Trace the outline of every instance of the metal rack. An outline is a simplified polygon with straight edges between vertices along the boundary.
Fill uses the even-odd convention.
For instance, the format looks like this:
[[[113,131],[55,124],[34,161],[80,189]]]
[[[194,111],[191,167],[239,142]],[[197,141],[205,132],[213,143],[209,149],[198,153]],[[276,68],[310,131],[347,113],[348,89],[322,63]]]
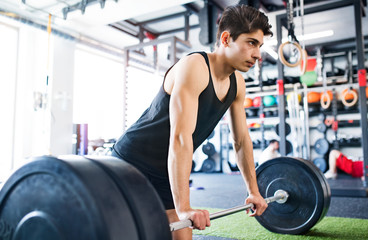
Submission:
[[[361,0],[348,0],[344,1],[340,1],[328,3],[319,6],[307,8],[304,11],[305,14],[310,14],[350,6],[354,7],[356,42],[356,53],[358,61],[358,73],[359,95],[361,96],[359,99],[359,110],[361,117],[362,141],[362,147],[364,162],[364,173],[365,177],[364,186],[368,193],[368,134],[367,127],[368,129],[367,116],[367,104],[365,92],[367,85],[366,72],[364,68],[364,45],[362,29],[362,16],[364,11]],[[284,68],[281,62],[277,61],[278,73],[278,87],[279,105],[280,127],[280,151],[283,156],[286,152],[285,123],[285,106],[284,75]],[[278,48],[282,42],[282,29],[283,23],[287,17],[286,13],[275,16],[276,18]]]
[[[125,131],[127,127],[126,121],[127,117],[126,115],[127,111],[127,79],[128,71],[129,67],[134,67],[138,69],[152,73],[157,70],[166,72],[168,68],[173,65],[178,61],[177,57],[178,49],[179,49],[178,44],[186,49],[190,49],[191,45],[188,41],[184,41],[174,36],[172,37],[152,40],[147,42],[143,42],[135,45],[129,46],[124,48],[124,63],[123,86],[123,94],[125,103],[123,113],[124,111],[123,120],[124,124],[123,127],[123,131]],[[147,59],[141,51],[144,47],[157,46],[165,43],[169,43],[169,61],[168,66],[157,66],[158,59],[157,54],[157,49],[153,54],[153,59]]]

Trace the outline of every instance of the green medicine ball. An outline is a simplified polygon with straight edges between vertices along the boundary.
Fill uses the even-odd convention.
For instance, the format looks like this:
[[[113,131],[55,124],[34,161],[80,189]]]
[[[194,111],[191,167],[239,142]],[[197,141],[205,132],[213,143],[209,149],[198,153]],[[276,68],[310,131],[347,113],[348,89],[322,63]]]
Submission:
[[[311,72],[306,72],[305,74],[300,77],[300,81],[308,86],[312,86],[317,80],[317,73],[314,71],[309,71]]]
[[[276,102],[276,100],[274,96],[268,95],[270,96],[264,96],[263,98],[263,102],[264,106],[268,107],[269,106],[273,106]]]

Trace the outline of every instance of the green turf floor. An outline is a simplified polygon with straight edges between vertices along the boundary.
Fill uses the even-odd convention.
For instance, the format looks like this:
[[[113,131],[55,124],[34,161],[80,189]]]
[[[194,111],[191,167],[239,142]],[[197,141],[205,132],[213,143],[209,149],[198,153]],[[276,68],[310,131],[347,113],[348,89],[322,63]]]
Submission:
[[[368,240],[368,219],[357,219],[333,217],[325,217],[305,235],[286,235],[273,233],[264,228],[257,222],[255,218],[247,216],[244,212],[241,212],[211,221],[211,226],[204,231],[194,230],[192,234],[199,235],[204,235],[222,237],[234,239],[248,239],[261,240],[265,239],[269,240],[288,239],[292,240],[303,239],[319,239],[328,240],[335,239],[344,240],[342,239],[351,240]],[[214,209],[207,209],[211,212],[218,211]]]

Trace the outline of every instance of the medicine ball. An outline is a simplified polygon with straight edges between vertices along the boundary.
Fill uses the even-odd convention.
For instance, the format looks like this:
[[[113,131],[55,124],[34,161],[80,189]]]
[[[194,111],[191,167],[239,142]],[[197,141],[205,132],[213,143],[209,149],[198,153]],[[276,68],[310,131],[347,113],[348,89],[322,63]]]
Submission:
[[[321,94],[319,92],[315,92],[311,91],[313,92],[308,92],[307,97],[308,104],[309,103],[319,103],[320,101]]]
[[[294,94],[294,92],[290,92],[292,93],[287,94],[287,101],[291,100],[291,98]],[[299,104],[301,101],[301,95],[299,94],[297,94]]]
[[[256,107],[260,107],[262,99],[260,98],[262,97],[255,97],[253,100],[253,106]]]
[[[271,95],[267,95],[269,96],[264,96],[263,98],[263,102],[264,106],[268,107],[269,106],[273,106],[276,102],[275,97]]]
[[[253,126],[253,128],[260,128],[262,126],[258,123],[254,123]]]
[[[244,104],[244,108],[252,107],[253,103],[253,100],[250,98],[245,98]]]
[[[300,77],[300,82],[306,84],[308,86],[312,86],[317,80],[317,73],[314,71],[309,71],[311,72],[307,72]]]

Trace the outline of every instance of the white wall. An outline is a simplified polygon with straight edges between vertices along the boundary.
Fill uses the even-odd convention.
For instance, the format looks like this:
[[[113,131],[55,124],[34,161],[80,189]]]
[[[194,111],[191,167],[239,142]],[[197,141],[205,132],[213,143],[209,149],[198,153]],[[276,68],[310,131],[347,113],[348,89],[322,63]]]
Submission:
[[[54,155],[68,154],[72,154],[73,115],[73,91],[74,69],[74,60],[75,42],[58,37],[55,37],[54,42],[54,52],[52,78],[52,88],[51,111],[52,115],[50,133],[50,153]]]
[[[42,145],[41,142],[45,143],[45,138],[42,138],[45,124],[45,115],[43,110],[38,111],[34,111],[34,92],[45,92],[46,77],[47,49],[47,34],[38,29],[19,26],[18,64],[17,81],[17,94],[14,136],[14,166],[16,167],[22,164],[25,158],[33,155],[46,154],[46,149],[42,149]]]

